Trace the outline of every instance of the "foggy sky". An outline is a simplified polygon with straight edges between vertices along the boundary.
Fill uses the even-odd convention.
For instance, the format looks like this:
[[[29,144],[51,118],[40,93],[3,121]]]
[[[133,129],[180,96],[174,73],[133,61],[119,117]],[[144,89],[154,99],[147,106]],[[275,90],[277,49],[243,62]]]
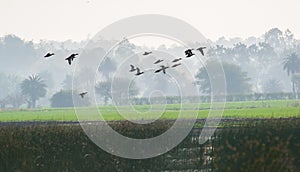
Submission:
[[[86,39],[88,35],[92,36],[104,27],[123,18],[141,14],[158,14],[169,15],[184,20],[194,26],[207,38],[214,40],[224,35],[226,38],[239,37],[246,38],[250,36],[260,36],[268,30],[275,27],[284,30],[288,28],[294,33],[296,38],[300,39],[300,23],[298,17],[300,14],[300,1],[296,0],[225,0],[208,0],[210,1],[196,0],[179,1],[169,0],[129,0],[123,1],[111,0],[109,1],[93,0],[5,0],[0,0],[0,36],[8,34],[15,34],[27,40],[31,40],[38,41],[42,39],[62,41],[69,39],[78,41]]]

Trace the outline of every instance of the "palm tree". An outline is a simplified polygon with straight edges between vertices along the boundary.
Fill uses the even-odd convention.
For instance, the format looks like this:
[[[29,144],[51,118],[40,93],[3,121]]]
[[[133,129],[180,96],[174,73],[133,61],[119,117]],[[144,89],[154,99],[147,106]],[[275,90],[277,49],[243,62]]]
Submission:
[[[300,58],[297,53],[292,53],[289,55],[285,58],[284,57],[283,64],[283,69],[287,71],[288,76],[290,76],[290,74],[295,74],[295,73],[300,71]],[[291,80],[292,84],[293,93],[295,94],[295,84],[294,80]]]
[[[296,73],[292,76],[292,80],[295,84],[295,91],[297,94],[295,95],[300,95],[297,93],[300,93],[300,73]]]
[[[21,89],[23,94],[28,96],[29,98],[28,103],[28,107],[31,108],[35,108],[36,106],[36,102],[40,97],[44,97],[46,94],[46,87],[47,87],[43,80],[37,75],[32,75],[27,79],[23,80],[21,84]]]

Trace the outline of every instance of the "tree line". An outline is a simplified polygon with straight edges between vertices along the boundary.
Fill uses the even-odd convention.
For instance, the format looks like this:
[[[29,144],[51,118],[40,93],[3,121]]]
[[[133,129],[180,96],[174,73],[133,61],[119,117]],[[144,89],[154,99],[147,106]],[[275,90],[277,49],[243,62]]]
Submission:
[[[300,90],[300,60],[299,56],[300,46],[299,40],[295,38],[291,31],[287,30],[283,32],[277,28],[273,28],[265,33],[262,37],[244,40],[240,39],[228,40],[222,38],[214,42],[210,41],[210,45],[206,53],[209,59],[205,65],[213,69],[216,64],[216,60],[220,60],[223,66],[227,88],[228,95],[275,94],[285,92],[291,92],[294,98],[298,98]],[[25,79],[21,79],[27,72],[23,72],[25,67],[32,67],[31,64],[36,62],[45,49],[57,50],[58,54],[68,54],[72,47],[79,51],[85,43],[79,43],[65,42],[63,43],[42,41],[37,44],[29,41],[25,41],[13,35],[8,35],[0,39],[0,57],[1,61],[0,84],[0,105],[3,109],[6,106],[17,108],[26,103],[28,108],[33,108],[37,106],[36,101],[47,99],[54,108],[64,103],[55,103],[51,100],[60,100],[60,97],[70,97],[72,94],[71,88],[72,82],[72,75],[66,75],[63,81],[60,71],[66,69],[59,69],[59,64],[49,65],[55,69],[47,69],[41,72],[32,72],[39,75],[31,75]],[[133,54],[142,48],[128,42],[118,47],[114,54],[117,58],[107,58],[99,69],[101,73],[102,80],[98,81],[95,86],[96,93],[104,104],[108,104],[111,100],[114,94],[124,93],[124,88],[115,86],[115,90],[111,90],[113,73],[117,70],[118,62],[116,60]],[[194,75],[195,80],[188,84],[197,84],[202,94],[206,95],[210,93],[210,79],[204,66],[196,66],[197,71]],[[137,83],[132,81],[128,94],[123,94],[120,98],[128,96],[133,99],[140,97],[143,91]],[[160,88],[167,92],[169,88],[166,81],[162,79],[154,83],[146,83],[148,86]],[[181,52],[183,47],[170,47],[160,46],[158,50],[173,52]],[[114,81],[119,85],[126,83],[126,78],[114,78]],[[106,46],[113,45],[116,41],[102,40],[101,45]],[[60,78],[53,79],[53,72],[58,73]],[[88,77],[88,70],[84,70],[83,77]],[[72,106],[72,101],[68,101],[64,106]],[[39,69],[32,71],[42,71]]]

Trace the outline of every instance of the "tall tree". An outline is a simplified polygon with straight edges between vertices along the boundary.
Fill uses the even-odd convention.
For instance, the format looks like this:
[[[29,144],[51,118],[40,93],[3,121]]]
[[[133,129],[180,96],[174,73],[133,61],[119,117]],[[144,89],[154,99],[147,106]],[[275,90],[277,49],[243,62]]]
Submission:
[[[128,100],[128,98],[138,95],[139,91],[138,87],[136,86],[135,82],[128,80],[124,78],[114,78],[113,80],[98,82],[95,88],[96,89],[96,93],[103,97],[104,99],[104,103],[107,104],[108,100],[114,98],[115,103],[120,104],[124,103],[123,100]]]
[[[28,66],[30,66],[38,59],[36,55],[36,51],[34,47],[33,42],[29,42],[25,41],[18,37],[14,35],[8,35],[0,39],[3,41],[3,45],[2,49],[0,53],[0,62],[1,60],[0,67],[2,71],[5,71],[14,72],[22,70],[28,70]],[[14,65],[14,68],[9,67]]]
[[[250,80],[251,79],[247,77],[247,73],[242,71],[242,69],[238,66],[234,64],[224,62],[222,63],[223,67],[225,76],[227,91],[228,94],[236,94],[247,93],[251,90],[249,82]],[[199,72],[195,75],[198,80],[197,82],[200,86],[200,88],[203,93],[208,93],[208,95],[211,91],[211,88],[210,79],[208,74],[206,68],[202,67],[204,68],[200,68]],[[213,60],[211,60],[207,62],[206,67],[213,69],[218,67],[217,62]]]
[[[234,44],[234,47],[230,49],[229,53],[230,57],[234,59],[234,61],[236,61],[240,63],[241,64],[248,63],[249,61],[249,53],[248,48],[245,44],[239,43],[238,44]]]
[[[18,108],[19,106],[23,104],[24,100],[23,96],[24,97],[21,93],[20,85],[21,81],[19,77],[15,75],[7,75],[3,73],[0,73],[0,90],[1,90],[0,94],[0,98],[2,106],[2,108],[6,106],[5,105],[11,104],[14,108]]]
[[[289,77],[290,75],[291,74],[295,74],[295,73],[300,71],[300,57],[295,53],[291,53],[291,54],[284,58],[283,61],[283,68],[287,73]],[[291,80],[292,84],[292,90],[295,95],[295,82],[292,78]]]
[[[266,81],[263,86],[263,92],[266,93],[277,93],[282,92],[282,86],[279,80],[273,79],[269,79],[271,80]]]
[[[259,42],[258,44],[254,44],[250,46],[249,46],[248,50],[250,55],[250,60],[251,58],[249,65],[246,65],[242,67],[249,66],[249,69],[247,70],[251,76],[252,80],[254,83],[255,90],[256,92],[260,92],[260,90],[259,86],[263,84],[264,80],[264,75],[266,76],[270,71],[273,66],[278,62],[278,56],[275,52],[273,48],[267,43],[263,42]]]
[[[10,90],[9,91],[10,87],[9,80],[6,74],[2,73],[0,73],[0,90],[1,88],[0,95],[0,99],[1,99],[5,98],[8,94]]]
[[[23,104],[26,102],[26,96],[19,92],[15,92],[17,93],[12,93],[6,97],[7,103],[11,105],[14,108],[18,108]]]
[[[300,73],[296,73],[292,76],[292,80],[295,84],[295,92],[300,93]]]
[[[22,81],[21,85],[21,89],[23,94],[29,97],[28,103],[28,107],[31,108],[35,108],[36,106],[36,101],[40,98],[45,96],[47,91],[46,88],[47,87],[43,80],[37,75],[31,75],[33,76],[28,76],[30,77]]]
[[[104,81],[97,83],[96,87],[95,90],[96,88],[96,93],[100,95],[102,97],[103,97],[104,104],[107,105],[108,101],[110,100],[108,99],[112,99],[111,92],[111,82],[109,81]]]
[[[284,36],[285,44],[286,49],[292,49],[297,45],[296,42],[297,42],[294,37],[294,34],[288,29],[284,32]]]
[[[62,84],[63,88],[65,90],[71,90],[72,88],[73,76],[68,74],[65,76],[64,82],[63,80]]]
[[[115,72],[116,68],[117,68],[117,64],[116,63],[112,58],[108,57],[103,61],[103,65],[102,63],[101,65],[98,70],[99,70],[100,73],[104,75],[103,76],[107,79],[105,80],[109,80],[111,73]]]
[[[265,43],[266,43],[272,46],[276,52],[280,52],[285,48],[284,45],[284,36],[282,31],[277,28],[272,28],[272,29],[265,33],[264,37],[265,39]]]

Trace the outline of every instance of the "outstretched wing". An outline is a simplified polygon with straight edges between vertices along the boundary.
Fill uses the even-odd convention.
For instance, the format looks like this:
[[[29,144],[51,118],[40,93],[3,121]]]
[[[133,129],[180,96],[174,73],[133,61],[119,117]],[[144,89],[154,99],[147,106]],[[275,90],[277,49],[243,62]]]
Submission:
[[[54,54],[48,53],[43,57],[47,58],[45,57],[50,57],[55,54],[53,53]]]
[[[172,66],[173,68],[178,66],[182,64],[180,63],[176,64],[175,64]]]
[[[163,69],[159,69],[154,72],[155,73],[157,73],[161,71]]]
[[[175,62],[179,61],[179,59],[175,59],[171,62]]]
[[[131,71],[133,71],[135,69],[133,65],[131,64],[130,63]]]
[[[155,60],[154,64],[157,64],[163,61],[165,61],[160,59],[156,61]]]
[[[136,71],[137,69],[137,74],[141,73],[140,72],[140,70],[137,66]]]
[[[68,60],[68,64],[71,65],[72,60],[70,57],[65,60]]]
[[[152,53],[153,52],[144,52],[143,56],[144,55],[148,55]]]
[[[200,49],[201,54],[204,56],[204,52],[203,49]]]
[[[204,56],[204,49],[207,47],[201,47],[196,50],[199,50],[202,55]]]
[[[84,97],[87,93],[88,92],[84,92],[79,94],[83,99]]]

